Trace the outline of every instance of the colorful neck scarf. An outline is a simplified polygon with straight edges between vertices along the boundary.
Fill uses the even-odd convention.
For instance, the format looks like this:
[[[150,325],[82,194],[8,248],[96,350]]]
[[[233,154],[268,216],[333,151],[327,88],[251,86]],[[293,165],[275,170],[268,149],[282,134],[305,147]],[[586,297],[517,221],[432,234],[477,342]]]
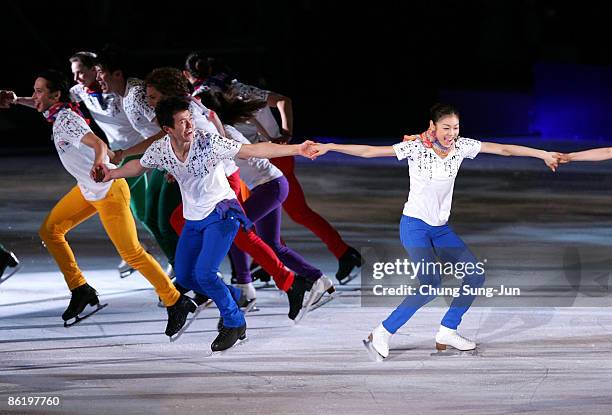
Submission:
[[[202,87],[205,83],[205,79],[199,78],[198,79],[197,78],[193,84],[194,91]]]
[[[210,91],[210,86],[206,85],[206,81],[203,79],[198,78],[193,84],[194,90],[192,94],[192,96],[198,99],[199,100],[201,100],[200,94],[206,93]]]
[[[426,147],[435,149],[439,153],[445,156],[449,154],[452,150],[454,146],[454,143],[447,147],[443,146],[431,132],[428,130],[420,135],[423,142]]]
[[[52,124],[54,123],[60,111],[64,109],[69,109],[74,112],[81,117],[85,119],[88,125],[89,124],[89,120],[85,118],[79,108],[79,104],[77,103],[58,102],[50,107],[50,108],[43,113],[44,116],[47,121]]]
[[[85,92],[90,96],[96,99],[98,102],[101,108],[105,110],[107,107],[107,103],[103,96],[103,93],[101,88],[98,82],[94,81],[89,85],[85,87]]]
[[[95,96],[100,95],[101,97],[102,93],[102,90],[98,82],[96,80],[84,88],[87,94]]]

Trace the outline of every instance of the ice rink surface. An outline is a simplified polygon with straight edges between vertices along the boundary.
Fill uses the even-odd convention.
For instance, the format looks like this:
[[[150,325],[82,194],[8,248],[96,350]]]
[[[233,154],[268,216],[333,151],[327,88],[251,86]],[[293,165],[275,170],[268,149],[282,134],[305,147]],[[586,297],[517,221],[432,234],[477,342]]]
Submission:
[[[51,207],[74,184],[55,156],[1,158],[0,241],[20,257],[24,268],[0,287],[0,414],[184,414],[439,414],[611,414],[612,410],[612,316],[609,306],[609,271],[597,276],[595,287],[579,289],[574,297],[545,306],[533,300],[529,307],[514,307],[477,300],[460,327],[461,333],[480,344],[477,355],[435,356],[434,337],[446,304],[440,300],[419,311],[392,339],[390,357],[382,363],[370,362],[361,341],[391,311],[391,307],[362,307],[359,279],[344,287],[335,300],[313,312],[297,326],[287,318],[287,299],[275,290],[258,290],[258,311],[247,315],[249,341],[225,354],[210,357],[209,346],[216,335],[217,308],[206,309],[177,343],[170,343],[164,333],[167,311],[158,307],[155,292],[138,273],[121,280],[116,270],[119,259],[96,217],[87,221],[69,234],[69,240],[90,284],[95,287],[108,307],[73,328],[64,328],[60,317],[70,297],[58,268],[38,240],[37,229]],[[612,262],[611,163],[571,165],[553,176],[540,161],[485,157],[466,162],[457,179],[451,224],[478,255],[488,254],[496,264],[487,273],[497,281],[528,281],[569,271],[558,263],[569,252],[598,252],[604,264]],[[405,164],[388,160],[357,161],[337,156],[315,162],[301,161],[297,169],[311,206],[334,224],[347,242],[356,248],[377,243],[399,245],[398,224],[408,187]],[[338,263],[317,238],[285,217],[283,239],[333,279]],[[9,406],[9,397],[59,397],[59,406]],[[161,258],[153,240],[140,228],[141,239]],[[223,272],[229,276],[229,265],[225,262]]]

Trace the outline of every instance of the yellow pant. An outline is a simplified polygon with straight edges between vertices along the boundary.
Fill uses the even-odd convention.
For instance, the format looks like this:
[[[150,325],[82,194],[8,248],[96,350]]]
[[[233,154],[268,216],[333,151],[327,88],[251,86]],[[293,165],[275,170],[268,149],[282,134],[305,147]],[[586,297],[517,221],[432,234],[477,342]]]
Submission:
[[[65,238],[66,233],[98,212],[102,224],[120,256],[130,265],[137,270],[154,286],[157,293],[167,307],[175,304],[180,295],[157,261],[143,249],[138,240],[135,223],[130,208],[130,194],[128,185],[124,179],[114,181],[105,199],[97,201],[86,201],[77,185],[59,201],[51,211],[42,224],[39,233],[48,250],[54,258],[64,276],[69,289],[72,290],[87,283],[77,264],[74,254]]]

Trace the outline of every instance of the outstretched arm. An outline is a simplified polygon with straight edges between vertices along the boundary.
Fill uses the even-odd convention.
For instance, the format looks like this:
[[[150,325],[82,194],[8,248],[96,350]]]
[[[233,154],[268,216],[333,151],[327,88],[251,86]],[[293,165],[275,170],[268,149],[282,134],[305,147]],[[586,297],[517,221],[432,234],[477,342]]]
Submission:
[[[27,106],[31,108],[35,108],[34,100],[30,97],[17,97],[13,91],[3,90],[0,93],[0,108],[9,108],[10,104],[17,105],[17,104]]]
[[[104,174],[104,178],[99,181],[107,182],[114,179],[133,177],[139,176],[145,173],[148,169],[142,166],[139,159],[133,159],[128,162],[121,167],[116,169],[110,169],[103,164],[102,167]]]
[[[236,156],[244,160],[251,157],[262,158],[270,158],[300,155],[307,158],[313,158],[314,154],[314,148],[315,143],[311,141],[305,141],[304,143],[297,145],[282,145],[269,142],[264,142],[253,144],[243,144]]]
[[[561,158],[561,154],[556,152],[550,152],[546,151],[523,146],[513,145],[508,145],[486,142],[482,142],[480,152],[505,156],[517,156],[538,158],[544,161],[547,166],[553,171],[555,171]]]
[[[608,147],[606,148],[599,148],[576,152],[571,153],[562,155],[561,162],[564,163],[575,161],[602,161],[612,159],[612,147]]]
[[[161,130],[152,136],[145,139],[139,143],[127,149],[123,150],[118,150],[114,152],[114,156],[111,160],[114,164],[118,165],[122,162],[125,157],[143,154],[148,148],[151,145],[157,140],[167,135]]]
[[[315,158],[323,155],[329,151],[333,151],[346,154],[365,158],[384,157],[396,157],[395,149],[391,146],[380,146],[358,145],[352,145],[348,144],[346,145],[330,143],[328,144],[322,144],[318,143],[313,146],[316,151],[313,158]]]

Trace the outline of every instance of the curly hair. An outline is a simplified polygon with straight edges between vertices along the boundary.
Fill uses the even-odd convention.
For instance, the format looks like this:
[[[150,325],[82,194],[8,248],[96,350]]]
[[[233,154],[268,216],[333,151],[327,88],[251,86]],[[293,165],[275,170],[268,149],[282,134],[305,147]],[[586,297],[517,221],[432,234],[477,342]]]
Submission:
[[[160,68],[157,68],[152,71],[146,76],[145,81],[146,86],[151,86],[153,87],[162,94],[167,97],[174,97],[178,96],[181,97],[190,95],[190,92],[187,80],[179,69],[168,67],[164,67]]]

